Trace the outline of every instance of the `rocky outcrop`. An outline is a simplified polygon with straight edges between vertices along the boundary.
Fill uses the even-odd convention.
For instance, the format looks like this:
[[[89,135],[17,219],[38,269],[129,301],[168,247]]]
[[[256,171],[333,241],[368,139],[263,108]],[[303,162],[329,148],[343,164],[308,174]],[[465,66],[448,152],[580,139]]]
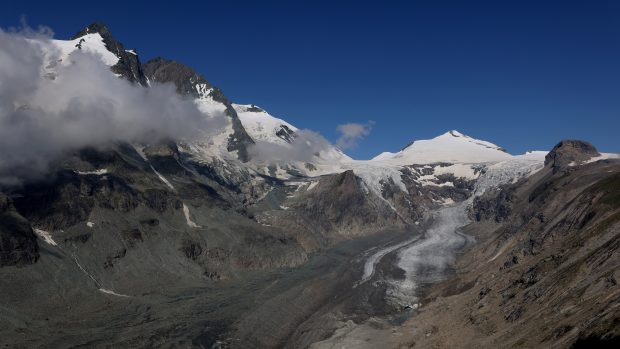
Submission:
[[[550,166],[556,172],[567,167],[572,164],[578,164],[584,161],[586,161],[593,157],[600,156],[600,154],[593,145],[587,142],[578,140],[563,140],[556,145],[545,157],[545,166]]]
[[[371,194],[361,179],[357,177],[353,171],[349,170],[339,174],[322,176],[317,183],[301,186],[293,194],[285,196],[284,200],[273,198],[275,207],[257,212],[253,217],[260,222],[293,233],[297,239],[307,251],[314,251],[331,245],[335,242],[354,238],[373,233],[389,227],[403,227],[405,223],[394,209],[385,201]]]
[[[507,219],[511,213],[511,202],[513,198],[512,190],[508,187],[488,190],[482,195],[474,198],[470,210],[470,216],[476,221],[493,220],[498,223]]]
[[[11,266],[23,266],[35,263],[39,257],[39,248],[37,242],[37,238],[32,229],[28,221],[16,212],[12,202],[8,197],[0,192],[0,267]]]
[[[185,96],[190,96],[194,98],[206,97],[208,96],[217,97],[218,101],[225,99],[221,91],[215,89],[213,85],[209,83],[206,79],[191,68],[181,63],[172,60],[168,60],[161,57],[157,57],[148,61],[144,64],[144,70],[150,81],[162,83],[172,83],[176,88],[178,93]]]

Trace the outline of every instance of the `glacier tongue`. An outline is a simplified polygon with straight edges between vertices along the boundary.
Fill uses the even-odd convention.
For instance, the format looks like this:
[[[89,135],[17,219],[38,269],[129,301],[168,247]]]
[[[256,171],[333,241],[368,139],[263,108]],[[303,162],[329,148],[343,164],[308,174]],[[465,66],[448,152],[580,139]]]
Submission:
[[[434,213],[435,220],[432,225],[426,232],[424,238],[418,241],[414,239],[407,247],[400,249],[403,245],[396,245],[393,250],[399,249],[397,266],[405,271],[405,278],[401,280],[391,280],[387,295],[388,299],[395,304],[416,308],[418,304],[418,292],[421,285],[441,281],[446,275],[445,271],[454,261],[456,251],[472,242],[472,238],[460,232],[460,228],[468,223],[467,209],[477,195],[481,195],[485,190],[514,182],[531,175],[543,168],[546,152],[530,152],[510,159],[487,166],[477,179],[473,195],[466,200],[457,204],[442,208]]]
[[[435,222],[426,232],[423,239],[414,242],[398,252],[397,266],[405,271],[405,278],[401,280],[392,280],[391,285],[387,292],[387,297],[391,302],[404,306],[417,307],[419,287],[424,284],[432,283],[442,280],[445,275],[445,271],[453,262],[457,251],[470,242],[471,238],[459,232],[459,228],[466,224],[467,220],[466,207],[470,202],[466,201],[453,206],[440,209],[435,213]]]

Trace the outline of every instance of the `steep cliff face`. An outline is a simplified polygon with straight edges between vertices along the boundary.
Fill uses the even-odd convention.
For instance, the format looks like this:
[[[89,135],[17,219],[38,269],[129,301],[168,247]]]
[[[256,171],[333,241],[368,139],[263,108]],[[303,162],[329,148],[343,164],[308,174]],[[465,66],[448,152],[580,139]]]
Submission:
[[[582,149],[583,141],[577,144],[581,150],[561,154],[567,142],[561,142],[544,169],[527,180],[487,194],[477,199],[472,208],[472,214],[476,221],[466,228],[479,242],[459,260],[456,277],[432,288],[419,314],[398,332],[406,334],[396,345],[409,345],[415,347],[580,347],[587,342],[593,345],[617,342],[620,335],[617,324],[620,318],[617,306],[620,301],[620,243],[620,162],[607,160],[557,170],[558,165],[596,155],[596,151],[589,147]]]

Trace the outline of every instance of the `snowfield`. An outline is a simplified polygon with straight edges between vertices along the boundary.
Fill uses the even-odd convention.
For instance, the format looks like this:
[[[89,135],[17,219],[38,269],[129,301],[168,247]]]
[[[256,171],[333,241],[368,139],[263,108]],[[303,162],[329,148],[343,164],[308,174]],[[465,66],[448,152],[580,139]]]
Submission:
[[[199,228],[201,227],[191,220],[189,208],[184,202],[183,205],[183,210],[187,225],[191,228]]]
[[[396,153],[385,152],[372,159],[374,161],[383,161],[389,163],[404,165],[419,164],[426,164],[439,162],[456,163],[481,163],[502,161],[510,159],[512,156],[496,145],[489,142],[478,140],[465,135],[455,130],[452,130],[430,140],[419,140],[414,142],[404,149]]]
[[[233,104],[233,106],[246,131],[254,141],[264,141],[279,144],[286,145],[289,143],[284,139],[276,135],[277,132],[281,130],[285,126],[294,132],[299,131],[296,127],[285,121],[275,117],[260,108],[253,105],[247,105]]]
[[[571,162],[568,166],[575,166],[582,165],[595,162],[598,161],[608,159],[616,159],[620,158],[620,154],[608,153],[601,153],[599,156],[590,158],[590,159],[580,163]]]
[[[36,235],[44,240],[44,241],[50,245],[55,246],[57,246],[57,244],[52,237],[50,233],[44,230],[35,228],[33,229]]]
[[[104,64],[111,67],[118,63],[119,57],[107,49],[102,37],[99,33],[92,33],[73,40],[38,40],[30,39],[34,42],[38,43],[43,49],[46,54],[46,61],[53,65],[58,62],[64,65],[69,64],[69,57],[72,52],[79,50],[93,54],[99,57]]]

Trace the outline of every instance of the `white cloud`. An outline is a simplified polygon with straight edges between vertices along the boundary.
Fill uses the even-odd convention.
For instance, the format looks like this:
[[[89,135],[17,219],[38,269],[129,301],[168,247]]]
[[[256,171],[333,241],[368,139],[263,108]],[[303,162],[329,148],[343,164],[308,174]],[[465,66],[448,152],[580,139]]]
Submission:
[[[286,164],[294,161],[307,162],[312,162],[315,158],[316,154],[320,153],[329,149],[332,145],[325,138],[318,133],[310,130],[298,130],[295,134],[294,141],[290,144],[285,145],[267,142],[258,140],[254,145],[249,148],[250,155],[253,160],[259,162],[275,163]]]
[[[357,147],[359,141],[370,134],[371,130],[375,123],[374,121],[369,121],[365,124],[355,123],[348,123],[337,126],[337,131],[341,134],[336,143],[337,147],[344,150],[353,148]]]

